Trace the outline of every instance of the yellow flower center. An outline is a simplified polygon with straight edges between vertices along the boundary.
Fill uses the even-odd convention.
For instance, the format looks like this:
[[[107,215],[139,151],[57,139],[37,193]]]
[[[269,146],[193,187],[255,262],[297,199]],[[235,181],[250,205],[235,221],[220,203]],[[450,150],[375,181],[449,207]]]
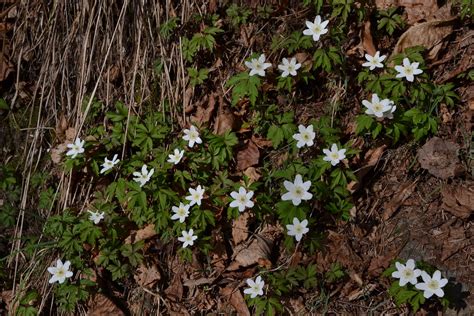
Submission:
[[[428,284],[428,288],[429,288],[433,290],[437,290],[439,288],[439,284],[438,281],[434,280],[431,280]]]

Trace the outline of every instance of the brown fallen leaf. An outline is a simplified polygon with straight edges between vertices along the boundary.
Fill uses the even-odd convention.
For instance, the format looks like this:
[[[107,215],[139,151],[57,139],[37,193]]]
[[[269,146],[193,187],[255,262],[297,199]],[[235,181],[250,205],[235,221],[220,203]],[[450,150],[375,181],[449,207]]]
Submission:
[[[240,172],[241,171],[245,170],[250,167],[258,164],[260,157],[260,152],[256,144],[250,139],[245,146],[245,147],[237,152],[237,168]]]
[[[375,4],[377,9],[380,10],[385,10],[389,8],[398,6],[398,0],[375,0]]]
[[[14,66],[9,60],[7,56],[2,52],[0,52],[0,82],[5,80],[14,70]]]
[[[398,6],[404,7],[407,15],[407,22],[411,25],[421,20],[428,20],[439,8],[437,4],[437,0],[398,0]]]
[[[232,222],[232,233],[233,245],[237,245],[244,241],[248,238],[249,234],[248,229],[249,223],[252,217],[250,212],[245,212],[241,214],[240,213],[239,217]]]
[[[374,149],[369,149],[364,157],[364,164],[355,174],[357,178],[357,181],[351,181],[347,186],[348,190],[352,192],[356,191],[360,188],[360,184],[363,183],[363,179],[369,172],[373,167],[377,165],[383,154],[387,146],[385,144]]]
[[[362,35],[362,45],[364,49],[364,51],[368,53],[369,55],[374,56],[377,50],[373,42],[373,40],[371,32],[371,23],[370,21],[366,21],[364,25],[364,29]]]
[[[54,148],[53,147],[50,151],[51,159],[53,162],[53,163],[58,164],[62,161],[63,153],[65,153],[67,149],[66,144],[60,144]]]
[[[227,287],[223,288],[220,290],[220,294],[225,297],[234,308],[239,316],[250,316],[250,312],[242,295],[240,291],[231,287]]]
[[[141,286],[147,288],[151,288],[161,279],[161,275],[156,265],[154,264],[149,265],[151,266],[146,266],[142,264],[136,270],[134,276],[135,281]]]
[[[125,315],[123,311],[115,305],[113,301],[104,295],[99,293],[97,293],[90,299],[89,303],[89,307],[87,315],[90,316],[104,316],[113,315],[120,316]]]
[[[267,259],[269,258],[271,253],[271,249],[273,246],[273,241],[270,240],[256,234],[256,237],[248,243],[242,243],[238,245],[234,248],[233,260],[227,268],[226,270],[230,271],[234,271],[244,267],[247,267],[258,263],[260,258]]]
[[[454,215],[460,218],[464,219],[468,219],[474,212],[474,186],[471,181],[471,185],[466,187],[462,186],[447,185],[442,188],[441,192],[443,204],[442,203],[442,208]]]
[[[450,34],[452,33],[455,19],[451,19],[449,20],[433,21],[421,23],[410,27],[399,39],[389,59],[396,55],[402,53],[407,48],[418,46],[422,46],[429,50],[428,58],[432,60],[435,59],[442,45],[442,40]]]
[[[181,300],[183,296],[183,286],[181,278],[181,274],[177,273],[179,274],[174,274],[174,275],[171,282],[169,286],[164,292],[166,293],[167,297],[173,301],[177,302]]]
[[[134,243],[154,237],[157,234],[155,229],[155,225],[153,224],[149,224],[143,228],[133,232],[125,239],[125,244],[129,244]]]
[[[442,139],[437,137],[433,137],[424,145],[418,151],[418,161],[423,169],[427,169],[430,174],[442,179],[446,179],[458,176],[464,173],[464,169],[458,160],[457,153],[460,147],[456,143]]]
[[[249,184],[251,184],[259,180],[261,176],[261,175],[258,170],[254,167],[248,167],[244,172],[244,173],[249,179]]]
[[[210,121],[216,106],[215,94],[211,94],[208,100],[205,100],[197,105],[196,114],[191,117],[191,121],[195,123],[199,126],[206,124]]]
[[[214,133],[218,135],[223,135],[226,131],[231,131],[235,128],[236,124],[236,119],[234,114],[226,107],[222,104],[221,104],[218,111],[214,124]]]
[[[370,294],[377,286],[376,284],[369,284],[360,289],[357,289],[350,293],[347,298],[349,301],[353,301],[358,299],[362,297],[363,296],[369,296]]]
[[[417,180],[413,182],[409,181],[402,184],[399,189],[395,194],[390,201],[384,204],[384,211],[381,217],[385,220],[388,220],[398,209],[398,208],[402,206],[404,201],[414,192],[416,188]]]

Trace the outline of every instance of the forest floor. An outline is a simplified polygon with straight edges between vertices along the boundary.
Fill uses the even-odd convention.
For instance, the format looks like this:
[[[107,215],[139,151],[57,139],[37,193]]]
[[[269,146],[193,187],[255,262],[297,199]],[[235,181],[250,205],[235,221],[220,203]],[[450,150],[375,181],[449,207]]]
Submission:
[[[474,315],[474,135],[472,131],[474,120],[474,36],[471,1],[397,0],[353,1],[286,0],[210,1],[84,1],[76,3],[0,0],[0,119],[0,314],[174,315],[227,314],[254,315],[260,307],[268,314],[314,315],[325,314],[364,315],[413,314],[413,305],[390,292],[394,279],[385,273],[395,262],[410,259],[440,271],[450,281],[446,291],[449,303],[431,297],[415,313],[420,314]],[[184,226],[159,216],[188,191],[185,182],[206,187],[203,218],[191,214],[193,229],[199,233],[198,246],[182,249],[178,239]],[[360,131],[363,102],[376,90],[397,104],[394,120],[370,121],[371,127]],[[292,180],[297,172],[312,180],[315,202],[303,202],[301,210],[279,201],[284,180]],[[186,149],[185,167],[164,166],[171,149],[185,146],[180,137],[191,124],[199,127],[204,141],[200,148]],[[249,72],[244,62],[262,54],[273,64],[252,90],[252,82],[236,89],[235,75]],[[228,195],[239,182],[255,190],[255,208],[239,214],[228,207]],[[343,180],[332,174],[329,163],[320,171],[322,150],[334,142],[351,149],[339,166]],[[398,57],[420,58],[423,74],[412,82],[391,78]],[[287,218],[281,209],[310,218],[310,233],[297,244],[286,233]],[[46,270],[59,258],[72,261],[74,276],[61,286],[47,283],[51,276]],[[297,150],[292,136],[299,124],[316,126],[315,146]],[[155,168],[155,179],[143,188],[135,188],[130,174],[145,163]],[[328,24],[329,32],[316,42],[302,32],[318,13]],[[120,173],[100,175],[98,165],[115,150],[123,164]],[[302,65],[297,77],[282,78],[277,66],[284,57],[294,57]],[[244,294],[247,280],[259,275],[265,280],[265,294],[255,300]],[[66,157],[66,146],[78,136],[86,140],[86,153],[78,162]],[[378,51],[387,56],[383,68],[371,72],[362,66],[364,55]],[[106,214],[105,222],[96,227],[87,221],[87,210],[94,208]],[[418,121],[409,115],[414,108],[421,109]],[[125,199],[117,192],[123,178]],[[117,250],[119,254],[105,258],[104,253]],[[145,131],[141,142],[140,125]]]

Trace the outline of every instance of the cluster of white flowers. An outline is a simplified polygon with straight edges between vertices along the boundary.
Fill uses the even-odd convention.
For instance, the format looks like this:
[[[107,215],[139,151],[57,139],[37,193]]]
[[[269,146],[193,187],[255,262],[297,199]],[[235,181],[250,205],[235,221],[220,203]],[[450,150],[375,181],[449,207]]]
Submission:
[[[200,184],[195,188],[188,188],[189,195],[184,198],[189,202],[188,204],[180,203],[179,206],[173,206],[172,208],[173,214],[171,218],[173,220],[179,220],[180,223],[184,223],[186,219],[190,213],[189,209],[193,206],[196,205],[200,206],[202,200],[204,196],[205,190]],[[195,241],[198,237],[194,233],[194,229],[189,229],[189,231],[183,230],[182,232],[182,236],[177,239],[183,243],[182,247],[185,248],[189,246],[193,246]]]
[[[439,297],[444,297],[444,292],[442,288],[448,283],[447,279],[441,277],[441,272],[438,270],[436,270],[431,277],[427,272],[417,269],[416,270],[414,259],[408,259],[405,264],[398,262],[395,263],[397,270],[392,273],[393,278],[399,279],[399,285],[404,286],[408,283],[410,283],[418,289],[423,291],[424,297],[428,299],[434,294]],[[423,282],[418,282],[418,277],[422,278]]]
[[[385,99],[381,100],[377,94],[372,94],[372,101],[364,100],[363,99],[362,103],[366,108],[365,113],[369,115],[374,116],[378,118],[393,118],[393,114],[396,109],[394,102],[389,99]]]

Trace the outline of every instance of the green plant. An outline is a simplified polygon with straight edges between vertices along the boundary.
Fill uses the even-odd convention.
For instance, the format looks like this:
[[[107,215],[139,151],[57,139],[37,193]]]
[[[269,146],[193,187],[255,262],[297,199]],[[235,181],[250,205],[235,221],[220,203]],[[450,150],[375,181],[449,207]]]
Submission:
[[[258,76],[250,76],[248,72],[242,72],[230,78],[226,84],[226,87],[232,87],[232,105],[236,105],[239,101],[246,97],[248,97],[251,104],[255,106],[258,95],[259,88],[263,84]]]
[[[190,78],[190,82],[193,87],[201,84],[204,83],[204,82],[208,77],[209,70],[207,69],[198,69],[190,67],[188,67],[187,70],[188,70],[188,74]]]
[[[214,26],[206,26],[201,32],[195,33],[191,39],[185,38],[187,37],[182,38],[182,46],[183,56],[188,62],[192,62],[197,52],[201,50],[212,52],[216,43],[215,35],[224,32],[221,28]]]
[[[160,35],[164,38],[166,39],[170,38],[173,33],[178,26],[178,24],[180,20],[178,17],[171,17],[164,23],[160,26],[159,31]]]
[[[243,24],[246,24],[252,12],[251,10],[243,6],[240,6],[234,3],[233,3],[226,9],[226,13],[233,27],[237,27]]]
[[[404,22],[401,16],[397,13],[399,8],[394,7],[389,9],[385,10],[378,11],[377,18],[377,29],[386,31],[389,35],[393,34],[395,30],[400,30],[404,28]]]

